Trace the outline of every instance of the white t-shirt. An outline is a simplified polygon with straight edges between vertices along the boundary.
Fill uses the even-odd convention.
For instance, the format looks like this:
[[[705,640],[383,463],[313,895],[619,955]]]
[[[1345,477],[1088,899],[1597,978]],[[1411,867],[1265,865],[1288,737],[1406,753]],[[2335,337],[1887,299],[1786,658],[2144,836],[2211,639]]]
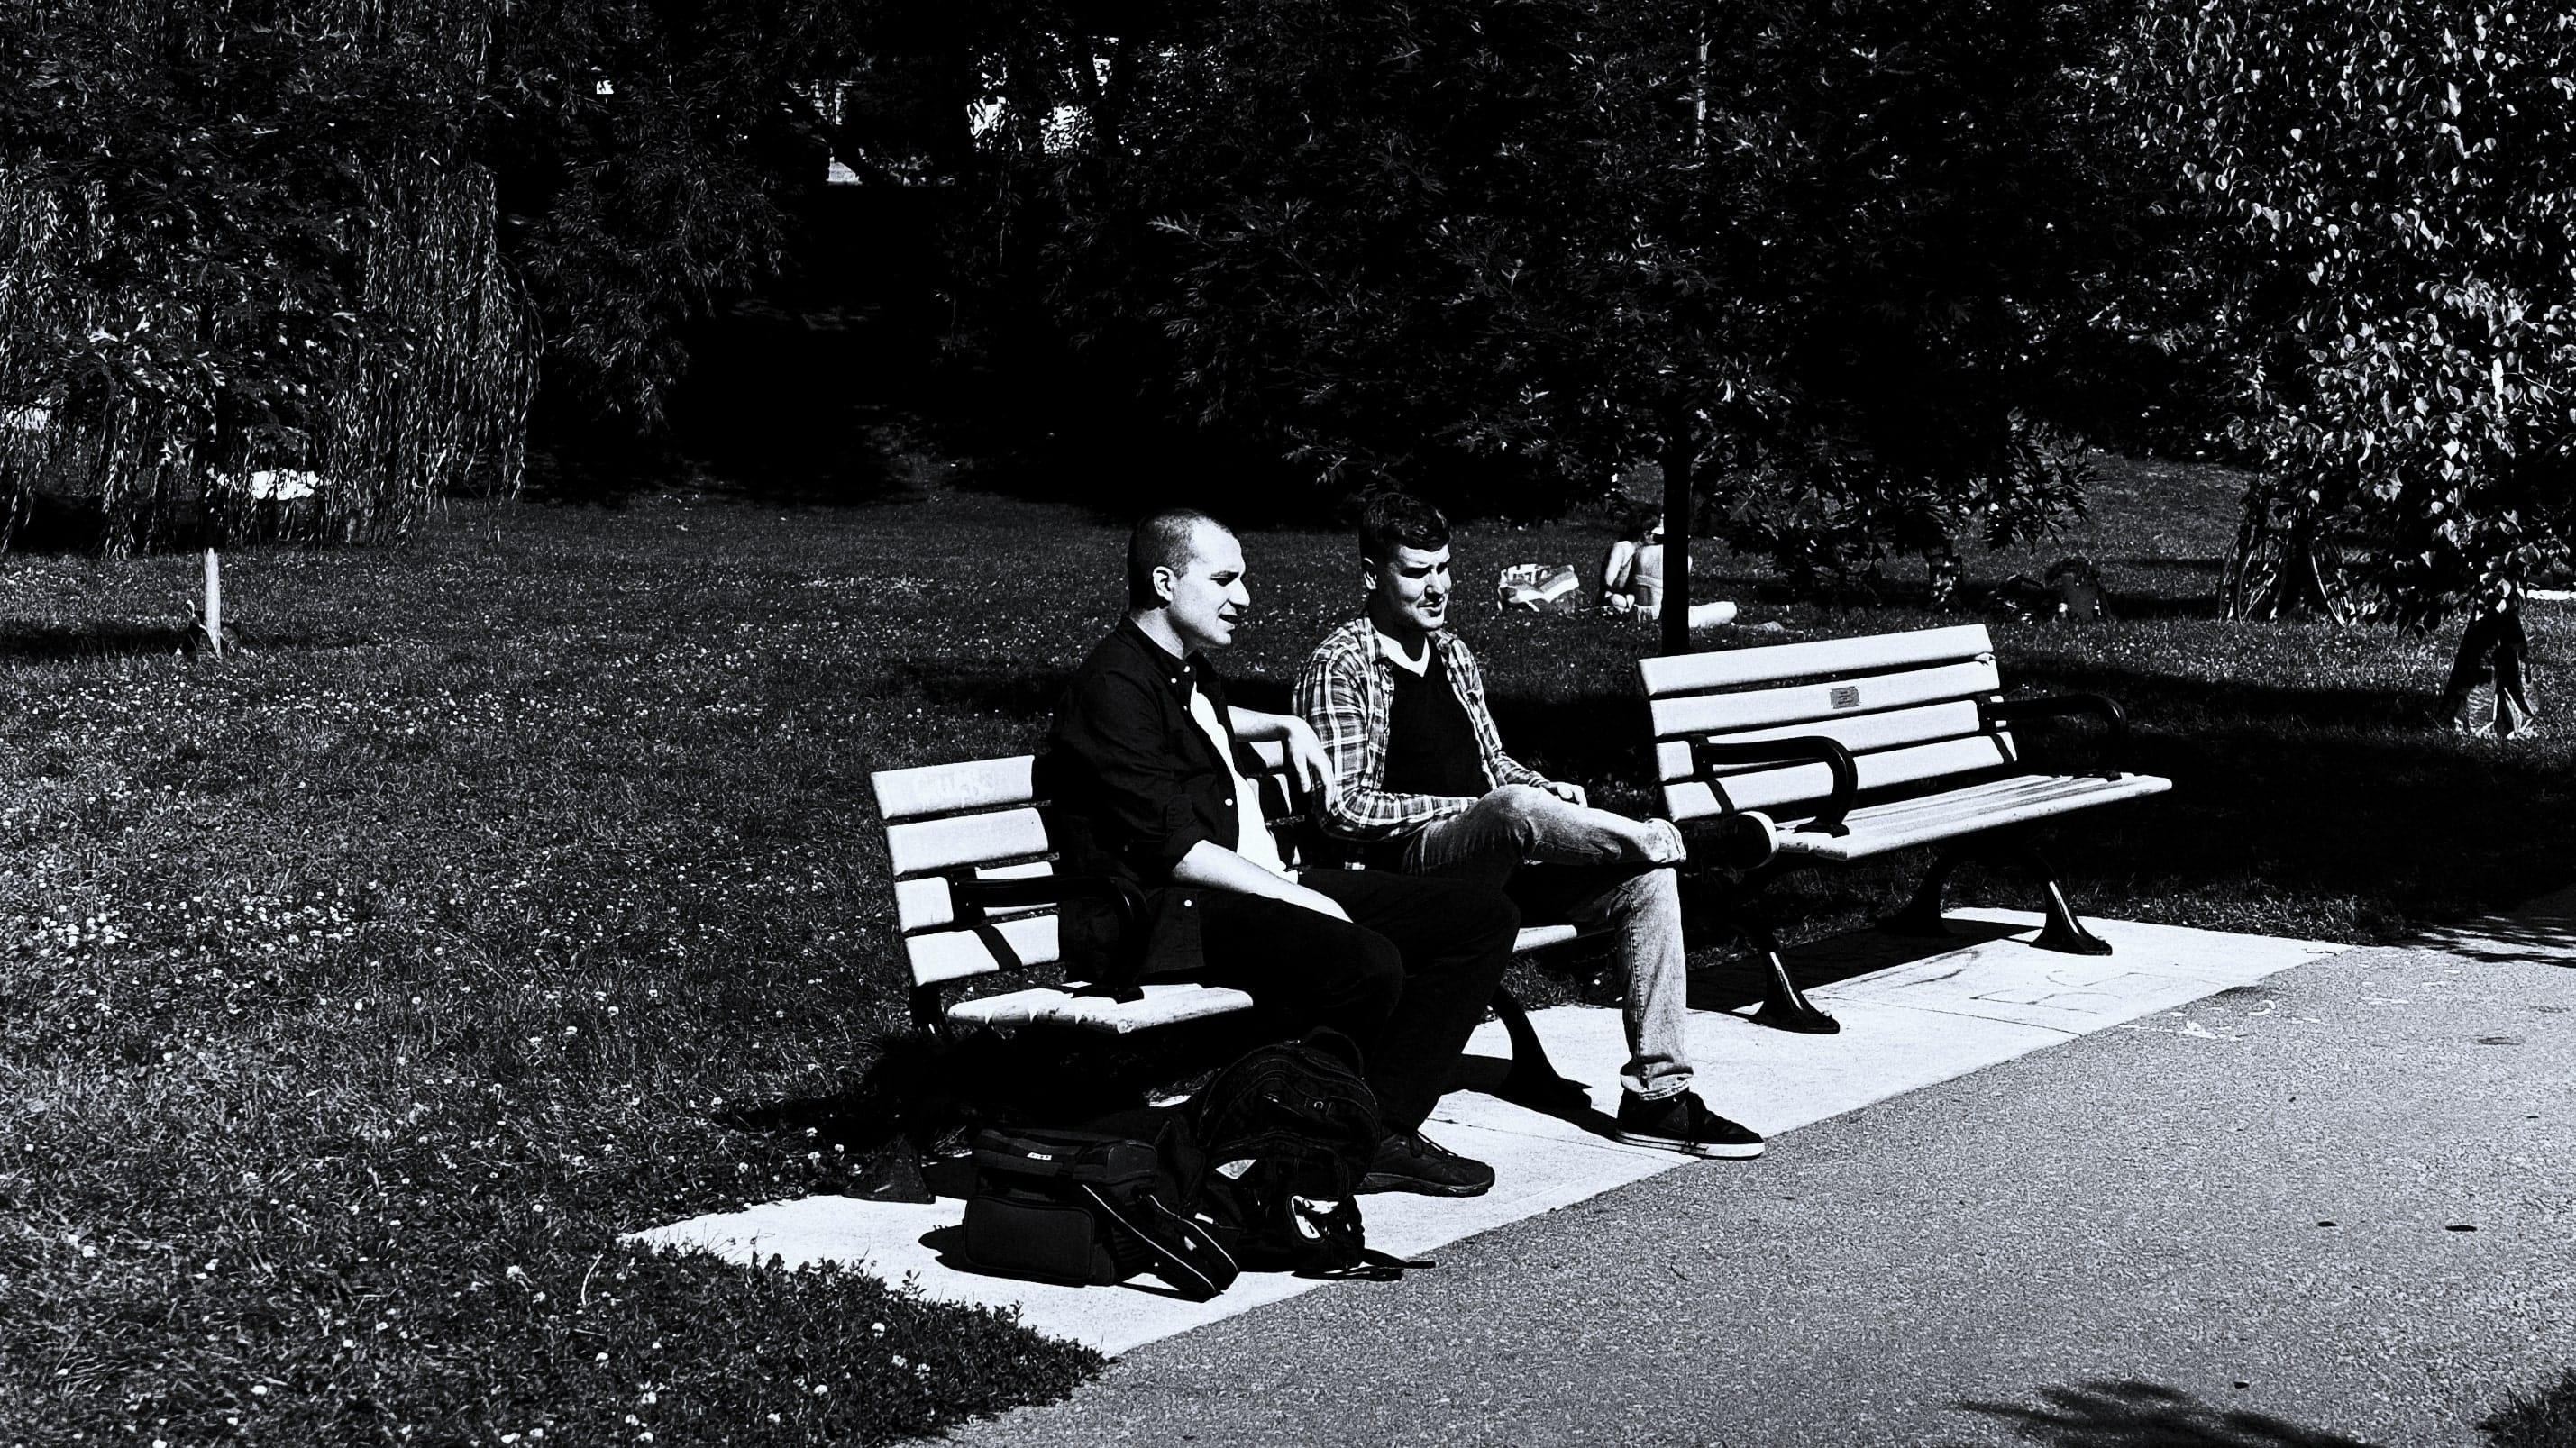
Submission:
[[[1396,640],[1382,632],[1375,632],[1374,637],[1379,654],[1392,664],[1418,677],[1426,676],[1432,646],[1426,637],[1423,653],[1418,658],[1408,654]]]
[[[1258,790],[1238,772],[1232,752],[1230,728],[1218,715],[1205,693],[1192,687],[1189,707],[1191,715],[1211,743],[1229,775],[1233,800],[1237,801],[1238,839],[1231,842],[1219,840],[1218,844],[1229,844],[1244,858],[1284,878],[1294,878],[1263,819]]]

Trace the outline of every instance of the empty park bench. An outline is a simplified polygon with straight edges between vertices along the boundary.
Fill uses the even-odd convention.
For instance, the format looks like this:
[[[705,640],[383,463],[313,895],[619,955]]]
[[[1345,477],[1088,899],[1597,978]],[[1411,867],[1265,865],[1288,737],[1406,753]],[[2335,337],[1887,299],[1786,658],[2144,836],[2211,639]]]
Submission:
[[[2006,700],[1987,628],[1967,625],[1874,636],[1653,658],[1640,661],[1666,814],[1688,834],[1723,824],[1728,829],[1717,862],[1746,866],[1733,907],[1735,922],[1766,960],[1766,998],[1755,1020],[1793,1030],[1836,1030],[1791,982],[1754,894],[1785,868],[1867,859],[1920,846],[1941,846],[1920,887],[1885,927],[1908,933],[1942,933],[1942,888],[1957,865],[1973,854],[1996,853],[2032,868],[2043,884],[2047,922],[2034,944],[2053,950],[2098,956],[2112,949],[2080,923],[2027,832],[2038,821],[2103,804],[2165,792],[2170,781],[2116,769],[2128,726],[2119,705],[2098,693]],[[2028,719],[2090,714],[2108,727],[2101,772],[2051,773],[2029,768],[2009,726]]]
[[[1119,922],[1127,947],[1140,947],[1146,902],[1133,886],[1111,878],[1058,872],[1043,803],[1035,797],[1031,755],[876,772],[872,779],[887,840],[899,932],[911,975],[910,1014],[917,1027],[936,1037],[970,1026],[1006,1034],[1029,1029],[1065,1029],[1117,1036],[1249,1010],[1253,1001],[1244,991],[1175,980],[1141,980],[1129,999],[1118,999],[1078,981],[1033,984],[997,993],[950,997],[967,982],[994,975],[1020,975],[1061,961],[1058,907],[1076,898],[1103,902]],[[1513,1063],[1497,1094],[1540,1105],[1568,1105],[1582,1099],[1581,1089],[1555,1075],[1518,1000],[1499,988],[1491,1003],[1513,1043]],[[1514,949],[1523,953],[1575,939],[1573,925],[1523,928]],[[1289,778],[1279,744],[1257,744],[1269,780]],[[1296,817],[1283,788],[1262,791],[1286,817]],[[1283,845],[1303,831],[1282,829]]]

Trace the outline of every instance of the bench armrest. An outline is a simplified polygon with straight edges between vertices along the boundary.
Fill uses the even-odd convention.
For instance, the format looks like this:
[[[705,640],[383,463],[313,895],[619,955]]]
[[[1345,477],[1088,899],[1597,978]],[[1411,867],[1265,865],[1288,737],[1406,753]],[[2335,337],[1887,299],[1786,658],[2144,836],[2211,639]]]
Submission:
[[[1773,820],[1759,811],[1740,810],[1679,825],[1692,863],[1704,863],[1739,872],[1752,870],[1770,861],[1777,851]]]
[[[1057,904],[1076,899],[1100,900],[1108,903],[1117,918],[1122,938],[1133,937],[1142,929],[1146,906],[1141,892],[1134,885],[1110,876],[1072,874],[999,879],[951,878],[948,883],[963,923],[992,909]]]
[[[1858,793],[1858,764],[1847,747],[1831,737],[1818,735],[1756,741],[1728,741],[1703,738],[1692,742],[1692,755],[1696,773],[1714,784],[1716,767],[1726,765],[1789,763],[1822,763],[1832,771],[1832,788],[1821,810],[1802,830],[1840,836],[1849,833],[1844,820]]]
[[[990,928],[988,910],[1062,903],[1078,899],[1100,900],[1109,905],[1118,925],[1118,949],[1127,959],[1144,948],[1146,907],[1142,893],[1134,885],[1111,876],[1072,874],[990,879],[961,874],[947,877],[957,925],[978,932],[999,960],[1015,960],[1006,941]],[[914,985],[909,1004],[912,1020],[929,1035],[938,1036],[945,1030],[943,991],[949,981]],[[1121,1001],[1141,998],[1131,980],[1110,987],[1105,993]]]
[[[2119,766],[2126,754],[2129,731],[2125,710],[2107,695],[2086,692],[2060,695],[1980,701],[1981,718],[1989,728],[2030,719],[2089,715],[2103,720],[2107,730],[2102,778],[2118,778],[2121,772]]]

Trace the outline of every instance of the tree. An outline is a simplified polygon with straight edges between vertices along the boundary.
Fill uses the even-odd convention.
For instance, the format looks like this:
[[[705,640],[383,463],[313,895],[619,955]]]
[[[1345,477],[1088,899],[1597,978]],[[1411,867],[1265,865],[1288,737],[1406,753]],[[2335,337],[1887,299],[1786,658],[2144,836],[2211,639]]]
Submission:
[[[1937,546],[1966,528],[2026,537],[2071,504],[2076,477],[2015,404],[2037,388],[2055,332],[2101,265],[2081,251],[2099,231],[2081,223],[2103,187],[2041,141],[2079,102],[2072,65],[2098,48],[2111,12],[2044,4],[1735,5],[1711,10],[1703,46],[1664,9],[1623,0],[1338,5],[1236,1],[1174,20],[1155,45],[1129,49],[1100,89],[1121,98],[1115,122],[1003,142],[1004,163],[1033,174],[1019,232],[1049,236],[1041,294],[1087,358],[1126,373],[1204,426],[1248,435],[1330,493],[1399,483],[1502,511],[1540,511],[1602,488],[1621,465],[1653,457],[1679,495],[1714,494],[1722,533],[1821,583],[1869,573],[1891,546]],[[1060,86],[1019,112],[1084,107],[1081,91]]]
[[[449,491],[517,488],[540,377],[556,418],[594,418],[616,437],[652,433],[687,362],[686,329],[719,301],[771,277],[788,258],[796,191],[820,182],[825,152],[807,83],[847,66],[854,32],[841,1],[430,0],[393,8],[371,0],[0,1],[0,221],[13,243],[0,258],[0,491],[13,523],[39,488],[95,500],[111,548],[147,546],[204,531],[346,540],[386,537]]]
[[[746,293],[787,265],[795,244],[794,198],[820,182],[830,147],[810,95],[815,82],[847,70],[860,42],[851,12],[835,0],[766,0],[750,5],[693,0],[634,5],[618,0],[490,0],[493,48],[480,88],[475,157],[498,177],[502,250],[541,319],[549,405],[618,433],[650,433],[663,426],[670,390],[688,368],[688,328],[720,302]]]
[[[494,249],[490,179],[460,156],[484,25],[475,4],[422,4],[397,24],[324,0],[247,21],[222,4],[5,0],[0,12],[0,213],[13,233],[0,261],[0,488],[13,527],[37,487],[65,488],[96,500],[111,548],[140,546],[211,527],[220,536],[267,531],[340,539],[381,537],[451,487],[511,488],[517,480],[533,348],[524,308]]]
[[[2218,350],[2238,381],[2235,435],[2260,463],[2227,579],[2228,608],[2237,616],[2268,617],[2299,608],[2428,625],[2497,579],[2523,577],[2564,553],[2576,492],[2576,195],[2564,172],[2576,138],[2576,15],[2454,0],[2391,8],[2332,0],[2268,0],[2250,5],[2151,0],[2128,75],[2111,81],[2107,102],[2137,120],[2137,145],[2176,181],[2189,233],[2177,256],[2209,297]]]

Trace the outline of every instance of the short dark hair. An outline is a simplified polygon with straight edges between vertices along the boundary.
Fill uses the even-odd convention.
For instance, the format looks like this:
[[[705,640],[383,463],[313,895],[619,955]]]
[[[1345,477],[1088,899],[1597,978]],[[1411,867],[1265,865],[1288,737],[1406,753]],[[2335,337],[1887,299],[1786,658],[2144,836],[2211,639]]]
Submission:
[[[1376,563],[1389,559],[1398,546],[1430,551],[1446,546],[1450,540],[1449,525],[1443,513],[1429,502],[1404,492],[1388,491],[1372,494],[1361,506],[1357,538],[1363,558]]]
[[[1154,588],[1152,575],[1158,567],[1184,571],[1193,556],[1195,535],[1203,525],[1232,536],[1232,530],[1212,516],[1192,508],[1166,508],[1139,518],[1131,533],[1126,555],[1128,602],[1131,609],[1157,608],[1162,601]]]

